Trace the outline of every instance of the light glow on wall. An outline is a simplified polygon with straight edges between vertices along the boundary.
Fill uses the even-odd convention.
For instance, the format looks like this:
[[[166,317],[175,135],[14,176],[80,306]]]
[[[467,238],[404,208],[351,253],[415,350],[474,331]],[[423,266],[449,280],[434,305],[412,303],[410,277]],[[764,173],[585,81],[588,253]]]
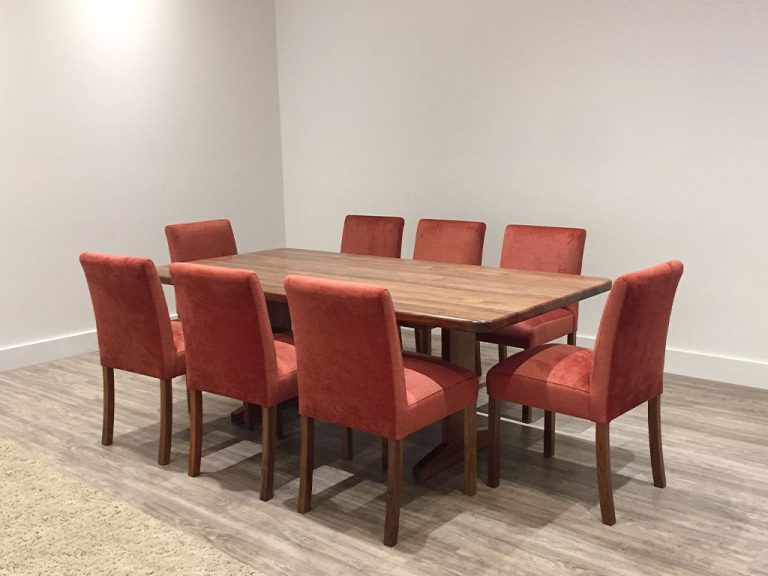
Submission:
[[[104,49],[120,49],[138,42],[149,24],[153,9],[157,4],[156,0],[78,0],[84,25],[87,29],[90,35],[102,45]]]

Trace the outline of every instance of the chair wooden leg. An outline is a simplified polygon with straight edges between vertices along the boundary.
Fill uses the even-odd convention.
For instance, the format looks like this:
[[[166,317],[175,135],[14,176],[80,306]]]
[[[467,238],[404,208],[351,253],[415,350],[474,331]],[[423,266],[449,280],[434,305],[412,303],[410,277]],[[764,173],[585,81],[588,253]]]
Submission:
[[[350,427],[342,426],[341,429],[341,453],[342,459],[347,460],[351,460],[353,457],[353,431]]]
[[[524,405],[522,406],[521,421],[524,423],[531,423],[532,421],[532,410],[530,406]]]
[[[421,328],[417,326],[418,327],[414,327],[414,334],[416,353],[424,353],[423,332]]]
[[[171,446],[172,422],[172,379],[160,380],[161,400],[160,440],[159,448],[158,461],[159,465],[165,465],[169,463]]]
[[[596,452],[597,474],[598,485],[602,522],[607,525],[614,525],[616,521],[615,516],[612,485],[610,455],[609,423],[596,423]]]
[[[471,496],[476,494],[477,446],[476,417],[476,406],[473,404],[464,409],[464,494]]]
[[[493,488],[498,487],[500,474],[500,402],[493,397],[489,397],[488,422],[488,435],[489,439],[488,452],[488,478],[487,482],[488,486]]]
[[[400,502],[400,498],[402,483],[402,440],[388,440],[387,496],[385,524],[383,543],[387,546],[393,546],[397,543],[399,526]]]
[[[250,404],[246,402],[243,402],[243,408],[242,406],[243,414],[243,425],[245,429],[249,431],[253,430],[254,426],[254,420],[253,415]]]
[[[192,407],[192,400],[190,391],[187,387],[186,392],[187,405],[188,417],[191,413]]]
[[[261,473],[260,500],[267,501],[273,498],[275,446],[276,441],[277,407],[261,407],[262,425],[262,450]]]
[[[477,376],[482,376],[482,363],[481,354],[480,341],[476,339],[475,344],[475,372]]]
[[[648,401],[648,415],[649,439],[652,469],[654,486],[661,488],[666,487],[666,481],[664,464],[662,447],[661,426],[660,395]]]
[[[189,416],[190,424],[190,440],[188,470],[188,475],[192,477],[198,476],[200,472],[201,462],[202,430],[202,391],[198,390],[188,389],[188,394],[190,401],[190,412]]]
[[[388,466],[388,442],[386,438],[382,436],[381,441],[381,464],[383,470],[387,470]]]
[[[567,344],[570,345],[576,345],[576,332],[572,332],[574,333],[569,333],[567,336]]]
[[[303,514],[308,512],[311,508],[311,503],[313,472],[314,448],[314,419],[309,417],[301,416],[300,473],[300,480],[298,504],[297,511]]]
[[[555,443],[555,413],[550,411],[545,411],[544,440],[544,457],[550,458],[554,455]]]
[[[277,407],[276,426],[276,436],[278,440],[282,440],[284,437],[284,411],[279,404]]]
[[[106,446],[112,444],[113,440],[114,418],[114,369],[109,367],[102,367],[103,385],[103,412],[102,435],[101,443]]]
[[[450,361],[451,351],[451,333],[450,329],[441,328],[441,358],[445,361]]]
[[[432,331],[430,328],[420,327],[415,327],[416,351],[423,354],[431,355],[432,351]]]
[[[507,346],[503,344],[498,344],[498,354],[499,362],[503,362],[502,361],[507,358]]]

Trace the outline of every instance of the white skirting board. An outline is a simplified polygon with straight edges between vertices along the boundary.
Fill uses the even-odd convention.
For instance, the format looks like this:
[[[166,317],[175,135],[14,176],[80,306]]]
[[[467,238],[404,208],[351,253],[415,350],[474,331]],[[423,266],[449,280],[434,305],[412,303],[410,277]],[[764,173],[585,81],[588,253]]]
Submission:
[[[768,362],[741,358],[728,357],[693,351],[667,348],[665,370],[669,373],[754,387],[768,389]],[[87,331],[0,349],[0,371],[41,363],[97,350],[96,330]],[[594,346],[594,337],[578,335],[578,345]]]
[[[743,358],[725,356],[689,350],[684,350],[667,347],[665,361],[665,373],[673,374],[729,383],[764,389],[768,389],[768,362]],[[577,335],[577,344],[581,346],[593,347],[595,342],[595,336]]]
[[[8,370],[55,360],[98,350],[97,338],[95,329],[83,332],[66,335],[44,340],[20,344],[0,349],[0,371]]]

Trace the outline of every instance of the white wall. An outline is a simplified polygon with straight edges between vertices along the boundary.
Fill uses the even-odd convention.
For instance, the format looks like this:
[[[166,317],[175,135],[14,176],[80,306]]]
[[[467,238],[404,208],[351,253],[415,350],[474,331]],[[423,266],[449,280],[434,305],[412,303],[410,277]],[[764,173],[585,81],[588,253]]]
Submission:
[[[489,224],[484,263],[496,265],[504,224],[519,223],[584,226],[588,231],[584,273],[610,277],[673,257],[687,265],[672,318],[667,366],[668,371],[759,386],[768,386],[768,312],[763,302],[768,281],[767,227],[768,200],[768,2],[761,0],[702,2],[698,0],[531,0],[527,1],[391,0],[384,2],[341,0],[285,0],[277,3],[277,30],[287,244],[336,250],[345,213],[399,214],[407,219],[404,255],[410,252],[416,221],[422,217],[479,219]],[[581,334],[594,335],[604,299],[584,303]]]
[[[275,41],[275,17],[273,0],[162,0],[109,1],[105,0],[9,0],[0,2],[0,234],[3,270],[0,286],[0,369],[95,349],[92,310],[77,256],[84,249],[150,257],[161,263],[168,260],[163,228],[168,223],[222,217],[232,219],[240,249],[258,249],[285,245]]]

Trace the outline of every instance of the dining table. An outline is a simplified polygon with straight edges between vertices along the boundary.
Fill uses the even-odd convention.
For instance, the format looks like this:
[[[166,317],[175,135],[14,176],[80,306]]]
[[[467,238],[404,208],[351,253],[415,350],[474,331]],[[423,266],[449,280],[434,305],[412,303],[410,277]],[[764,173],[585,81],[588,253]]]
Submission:
[[[289,248],[279,248],[194,261],[201,265],[250,270],[258,276],[268,303],[273,326],[290,329],[290,322],[284,280],[289,274],[372,284],[386,288],[390,292],[397,320],[410,324],[443,329],[443,358],[474,372],[475,368],[477,334],[496,330],[610,290],[611,281],[605,278],[484,266],[456,264]],[[463,459],[463,423],[460,411],[443,421],[441,442],[415,465],[413,472],[416,480],[424,480]],[[172,284],[169,265],[160,265],[157,272],[164,284]],[[486,430],[479,430],[478,447],[486,445]]]

